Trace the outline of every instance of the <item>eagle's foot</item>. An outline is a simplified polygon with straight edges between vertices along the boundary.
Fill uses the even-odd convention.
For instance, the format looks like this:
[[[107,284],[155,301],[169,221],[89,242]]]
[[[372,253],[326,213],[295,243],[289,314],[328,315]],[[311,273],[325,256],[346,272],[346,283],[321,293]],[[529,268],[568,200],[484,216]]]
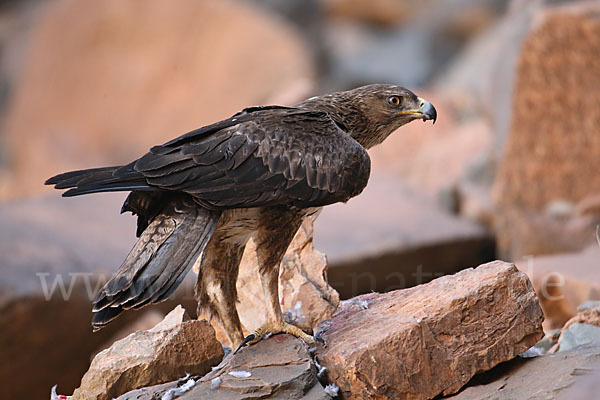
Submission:
[[[238,352],[243,346],[247,344],[251,345],[256,343],[263,339],[268,337],[273,334],[286,333],[301,339],[308,344],[314,344],[315,340],[312,336],[304,332],[303,330],[296,326],[283,321],[268,321],[252,333],[245,337],[235,351],[234,354]]]

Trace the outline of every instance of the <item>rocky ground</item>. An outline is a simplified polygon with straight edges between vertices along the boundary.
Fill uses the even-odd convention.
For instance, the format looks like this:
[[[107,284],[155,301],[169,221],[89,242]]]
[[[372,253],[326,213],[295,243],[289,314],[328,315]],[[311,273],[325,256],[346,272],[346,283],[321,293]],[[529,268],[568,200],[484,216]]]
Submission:
[[[180,1],[176,9],[159,0],[138,3],[123,1],[33,0],[7,3],[0,8],[0,220],[0,347],[5,363],[0,364],[0,384],[6,398],[45,398],[55,383],[59,393],[74,393],[73,398],[326,398],[330,397],[502,399],[591,398],[598,390],[600,276],[597,269],[600,252],[595,233],[600,221],[600,179],[595,167],[600,157],[600,41],[600,7],[595,1],[447,0],[266,0]],[[326,208],[316,221],[305,223],[282,262],[280,294],[287,319],[321,334],[326,344],[310,348],[293,338],[280,334],[222,360],[226,340],[221,329],[196,319],[191,274],[171,300],[147,311],[127,313],[98,333],[92,334],[90,304],[96,290],[120,263],[133,243],[134,219],[118,215],[122,194],[63,200],[41,184],[45,178],[63,170],[118,163],[139,156],[152,145],[255,104],[291,104],[311,95],[377,81],[399,82],[435,103],[440,117],[434,127],[416,122],[404,127],[371,153],[373,176],[360,198]],[[262,292],[256,283],[253,248],[249,245],[240,274],[238,311],[248,332],[261,324]]]
[[[588,302],[581,306],[578,313],[560,329],[542,333],[543,314],[529,278],[512,264],[497,261],[434,280],[414,288],[359,296],[342,302],[331,317],[320,322],[313,330],[320,341],[313,348],[288,335],[276,335],[223,358],[223,350],[212,329],[206,322],[186,319],[185,311],[179,306],[166,316],[164,320],[150,330],[134,332],[97,355],[71,399],[198,399],[202,398],[229,399],[289,398],[320,399],[336,398],[431,399],[439,397],[462,399],[570,398],[574,391],[589,395],[597,383],[590,378],[600,373],[600,302]]]

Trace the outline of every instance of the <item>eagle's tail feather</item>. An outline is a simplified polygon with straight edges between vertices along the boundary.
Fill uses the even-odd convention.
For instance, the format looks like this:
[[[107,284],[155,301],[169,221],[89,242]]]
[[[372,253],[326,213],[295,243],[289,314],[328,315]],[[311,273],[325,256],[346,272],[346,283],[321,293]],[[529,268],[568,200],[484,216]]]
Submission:
[[[95,313],[92,323],[94,330],[99,330],[119,315],[123,310],[140,308],[146,305],[163,301],[173,293],[204,249],[211,237],[220,216],[220,212],[205,209],[196,205],[190,198],[183,197],[172,200],[152,221],[144,231],[120,268],[106,284],[95,299],[93,309]]]
[[[149,190],[153,189],[147,183],[143,175],[133,168],[133,163],[125,166],[115,166],[73,171],[68,172],[57,175],[48,179],[45,184],[50,185],[54,185],[56,189],[69,189],[62,196],[69,197],[91,193],[115,191]]]

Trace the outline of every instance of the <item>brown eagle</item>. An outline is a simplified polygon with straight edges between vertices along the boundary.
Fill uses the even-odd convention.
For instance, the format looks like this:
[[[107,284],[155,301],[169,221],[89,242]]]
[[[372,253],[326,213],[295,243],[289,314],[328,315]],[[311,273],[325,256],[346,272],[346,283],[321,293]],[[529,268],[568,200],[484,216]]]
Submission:
[[[311,98],[292,106],[260,106],[247,108],[227,119],[195,130],[155,147],[142,157],[126,165],[66,172],[45,181],[59,189],[70,189],[62,195],[67,197],[108,191],[131,191],[121,209],[137,215],[137,242],[119,269],[98,294],[93,305],[93,328],[100,329],[125,310],[136,309],[168,299],[198,258],[202,257],[195,291],[199,311],[207,311],[222,325],[233,347],[260,340],[267,333],[287,332],[312,343],[313,338],[284,320],[278,296],[278,278],[280,261],[304,218],[319,211],[325,205],[349,200],[365,189],[370,173],[370,159],[366,150],[380,143],[399,127],[415,119],[436,120],[437,113],[432,104],[404,88],[395,85],[377,84]],[[240,259],[250,236],[256,241],[261,284],[265,294],[267,323],[245,339],[236,307],[236,283]]]

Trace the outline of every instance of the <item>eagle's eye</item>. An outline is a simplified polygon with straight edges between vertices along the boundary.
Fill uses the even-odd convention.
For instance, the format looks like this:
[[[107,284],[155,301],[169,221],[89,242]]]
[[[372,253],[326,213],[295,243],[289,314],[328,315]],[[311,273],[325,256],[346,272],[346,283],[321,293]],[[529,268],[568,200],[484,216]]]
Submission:
[[[395,107],[399,106],[401,104],[401,100],[399,96],[394,95],[387,98],[387,103],[392,106]]]

